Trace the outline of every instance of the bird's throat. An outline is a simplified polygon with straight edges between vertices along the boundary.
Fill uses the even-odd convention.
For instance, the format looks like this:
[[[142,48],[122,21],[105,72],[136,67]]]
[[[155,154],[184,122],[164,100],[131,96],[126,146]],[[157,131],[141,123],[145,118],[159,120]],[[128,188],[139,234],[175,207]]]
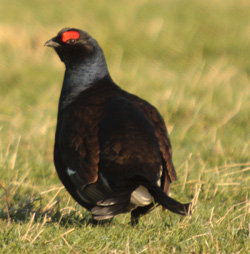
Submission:
[[[60,101],[60,105],[59,109],[63,109],[69,105],[69,104],[75,100],[78,95],[94,85],[109,75],[106,63],[104,58],[99,57],[98,61],[87,61],[83,64],[71,67],[66,66],[66,68],[63,85],[61,93]]]

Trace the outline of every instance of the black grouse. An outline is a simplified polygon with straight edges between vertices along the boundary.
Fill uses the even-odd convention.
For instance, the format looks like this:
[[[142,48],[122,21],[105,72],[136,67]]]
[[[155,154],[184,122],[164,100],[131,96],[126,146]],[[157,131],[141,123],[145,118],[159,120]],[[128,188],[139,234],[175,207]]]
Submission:
[[[112,81],[108,70],[103,52],[97,41],[84,31],[71,28],[64,28],[55,37],[45,43],[45,46],[53,47],[66,67],[64,79],[60,97],[54,151],[54,163],[60,179],[70,194],[77,202],[90,211],[94,220],[103,220],[111,218],[120,213],[131,212],[131,222],[134,224],[138,223],[139,217],[152,209],[157,204],[177,214],[186,215],[190,213],[191,203],[183,204],[169,197],[170,183],[176,179],[176,173],[172,161],[172,150],[167,130],[163,119],[155,107],[138,97],[123,90]]]

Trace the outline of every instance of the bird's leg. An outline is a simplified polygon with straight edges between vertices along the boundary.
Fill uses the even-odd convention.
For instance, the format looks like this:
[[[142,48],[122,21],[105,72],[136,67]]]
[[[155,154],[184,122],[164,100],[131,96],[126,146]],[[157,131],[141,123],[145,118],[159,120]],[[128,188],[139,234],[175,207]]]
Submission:
[[[138,225],[140,216],[140,211],[136,209],[132,211],[131,214],[131,225],[134,226]]]
[[[142,207],[138,207],[134,210],[131,213],[131,225],[136,226],[134,225],[138,225],[139,221],[139,218],[143,215],[147,214],[150,211],[156,206],[152,203],[153,204],[150,204],[146,206]]]

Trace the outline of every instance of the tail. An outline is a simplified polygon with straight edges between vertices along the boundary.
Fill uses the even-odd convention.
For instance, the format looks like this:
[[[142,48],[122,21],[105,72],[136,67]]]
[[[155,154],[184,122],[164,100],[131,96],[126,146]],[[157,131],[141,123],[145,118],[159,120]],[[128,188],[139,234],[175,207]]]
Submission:
[[[167,195],[161,188],[156,185],[151,184],[146,182],[147,183],[143,183],[143,184],[148,190],[153,197],[156,203],[158,203],[164,207],[165,208],[174,213],[176,213],[182,215],[191,215],[192,211],[191,212],[192,205],[191,201],[190,203],[183,204],[175,200]]]

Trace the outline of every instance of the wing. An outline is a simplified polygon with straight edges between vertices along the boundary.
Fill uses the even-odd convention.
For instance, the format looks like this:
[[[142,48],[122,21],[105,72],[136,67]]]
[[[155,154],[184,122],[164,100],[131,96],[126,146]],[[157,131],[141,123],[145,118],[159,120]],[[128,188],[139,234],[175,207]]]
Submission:
[[[157,109],[146,101],[134,95],[125,92],[124,96],[125,96],[135,103],[134,104],[142,110],[146,116],[148,120],[152,125],[154,127],[156,138],[157,136],[158,140],[163,159],[163,166],[167,175],[166,174],[165,184],[163,185],[167,185],[167,181],[175,181],[177,178],[175,169],[172,160],[172,149],[169,136],[167,130],[165,123],[163,119]],[[167,193],[167,186],[165,186],[164,189]]]
[[[92,202],[84,199],[81,195],[82,190],[90,183],[95,183],[98,178],[98,169],[99,155],[100,151],[98,137],[98,125],[103,112],[99,109],[101,107],[84,105],[78,101],[71,105],[63,112],[59,115],[56,133],[56,137],[54,151],[54,161],[57,172],[61,181],[62,181],[66,188],[76,201],[88,209],[91,209],[93,206]],[[93,195],[98,195],[102,193],[96,193]]]
[[[80,104],[67,108],[69,109],[65,112],[64,112],[61,125],[61,129],[58,134],[59,135],[58,139],[60,144],[61,150],[62,159],[67,168],[69,175],[74,175],[73,171],[76,171],[79,177],[79,181],[84,185],[92,183],[97,181],[98,175],[98,169],[99,155],[100,151],[98,139],[98,129],[99,119],[101,116],[101,112],[98,108],[92,107],[86,107],[82,108]]]

